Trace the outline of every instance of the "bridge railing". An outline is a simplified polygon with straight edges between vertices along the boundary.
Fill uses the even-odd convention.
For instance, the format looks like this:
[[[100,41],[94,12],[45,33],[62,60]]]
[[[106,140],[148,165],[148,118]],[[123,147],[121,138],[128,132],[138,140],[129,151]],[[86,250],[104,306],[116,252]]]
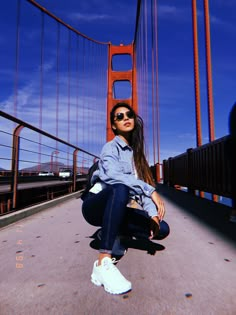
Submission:
[[[0,215],[2,215],[18,209],[76,191],[82,188],[86,180],[86,175],[90,166],[92,165],[97,156],[33,126],[0,110],[1,125],[0,134],[0,196]],[[66,180],[61,178],[59,172],[62,168],[70,170],[70,177]],[[11,126],[12,131],[9,131]]]
[[[175,157],[163,161],[163,170],[164,174],[163,178],[164,184],[167,184],[172,187],[177,186],[187,187],[189,192],[198,191],[206,192],[220,196],[221,196],[233,199],[233,181],[230,163],[230,156],[231,152],[230,143],[230,136],[226,136],[194,149],[189,149],[184,153]]]

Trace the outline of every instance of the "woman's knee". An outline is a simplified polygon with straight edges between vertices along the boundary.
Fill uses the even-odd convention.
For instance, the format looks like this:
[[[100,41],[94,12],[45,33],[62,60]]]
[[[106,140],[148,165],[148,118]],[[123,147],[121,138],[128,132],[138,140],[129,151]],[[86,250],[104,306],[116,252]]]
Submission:
[[[160,223],[160,229],[159,233],[157,237],[158,240],[161,240],[165,238],[169,235],[170,231],[170,228],[166,221],[163,221],[163,219]]]
[[[102,217],[101,212],[101,208],[96,198],[96,195],[91,193],[88,193],[82,204],[82,214],[84,218],[87,222],[88,223],[95,226],[100,226],[101,220],[103,220],[99,217]]]

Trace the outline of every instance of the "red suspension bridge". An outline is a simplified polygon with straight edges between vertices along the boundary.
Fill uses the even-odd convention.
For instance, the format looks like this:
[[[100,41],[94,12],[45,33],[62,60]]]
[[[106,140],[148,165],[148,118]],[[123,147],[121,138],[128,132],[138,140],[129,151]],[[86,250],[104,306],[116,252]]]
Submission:
[[[65,22],[34,0],[16,0],[11,4],[16,20],[16,29],[9,40],[14,42],[15,51],[8,51],[4,47],[4,54],[10,55],[9,70],[13,73],[11,81],[2,83],[3,98],[11,94],[0,110],[0,209],[1,220],[0,228],[28,215],[21,210],[34,205],[28,213],[32,214],[39,211],[38,205],[50,201],[61,201],[61,196],[72,197],[83,189],[87,171],[97,157],[104,143],[112,138],[109,113],[114,104],[120,101],[128,102],[144,119],[147,156],[155,179],[160,190],[166,198],[185,199],[184,206],[186,211],[197,216],[200,207],[204,207],[203,221],[207,222],[213,214],[220,217],[221,225],[213,220],[218,228],[235,240],[235,232],[232,226],[228,226],[228,217],[235,204],[235,178],[233,174],[232,157],[235,151],[235,145],[230,134],[215,140],[214,111],[210,36],[209,7],[208,0],[204,0],[204,10],[206,77],[209,141],[203,145],[201,116],[199,62],[197,1],[192,0],[193,78],[194,84],[193,107],[195,111],[196,148],[188,148],[181,154],[161,160],[161,139],[160,127],[161,123],[159,93],[158,1],[137,1],[137,9],[133,41],[129,44],[114,45],[110,42],[101,42],[82,33]],[[227,307],[222,309],[222,303],[215,303],[220,309],[207,312],[202,307],[200,311],[187,306],[175,310],[171,307],[163,306],[161,314],[234,314],[236,288],[230,281],[232,269],[223,267],[226,279]],[[71,308],[68,314],[101,314],[105,311],[96,312],[95,306],[89,311],[86,305],[81,312]],[[33,314],[33,302],[29,312],[8,312],[8,306],[0,310],[0,314]],[[60,178],[60,169],[68,169],[72,172],[66,181]],[[58,314],[58,308],[50,305],[48,314]],[[134,308],[129,304],[127,313],[135,315],[138,306]],[[219,204],[221,197],[227,198],[228,206]],[[178,222],[173,222],[177,229],[181,226],[181,214]],[[235,255],[227,245],[227,253],[235,259]],[[180,196],[179,188],[184,188],[188,193]],[[171,295],[168,305],[177,298]],[[203,199],[210,194],[212,200]],[[77,205],[71,204],[71,209],[76,209]],[[189,226],[197,229],[193,222]],[[75,213],[74,220],[80,219]],[[136,305],[140,305],[140,301],[136,300]],[[143,315],[142,305],[139,310]],[[231,287],[234,294],[229,293]],[[99,303],[99,295],[95,300]],[[23,305],[18,300],[17,305]],[[166,205],[172,207],[171,202]],[[84,294],[88,293],[84,287]],[[149,314],[154,314],[154,309]],[[220,295],[220,289],[216,294]]]
[[[11,190],[1,200],[1,213],[17,208],[17,191],[19,174],[37,175],[41,171],[49,171],[58,174],[60,167],[72,168],[74,175],[74,182],[69,191],[76,189],[76,174],[86,173],[105,141],[112,138],[112,132],[107,114],[116,102],[125,100],[144,118],[147,155],[157,182],[164,180],[166,184],[188,187],[190,191],[200,191],[201,196],[206,192],[212,194],[215,201],[221,196],[232,198],[233,182],[227,149],[228,137],[215,140],[212,82],[209,12],[208,1],[204,1],[206,63],[208,106],[209,143],[202,146],[198,39],[197,2],[192,0],[193,58],[193,69],[195,85],[195,105],[196,149],[186,148],[186,152],[179,156],[163,162],[160,158],[161,147],[158,73],[158,10],[157,1],[138,1],[134,37],[133,42],[128,45],[114,45],[110,42],[100,42],[83,34],[50,12],[35,1],[15,1],[16,22],[15,39],[15,51],[11,53],[14,76],[6,91],[13,90],[13,95],[4,105],[5,110],[1,112],[1,160],[2,175],[12,175]],[[33,23],[34,33],[29,35],[29,21]],[[33,22],[29,18],[34,16]]]

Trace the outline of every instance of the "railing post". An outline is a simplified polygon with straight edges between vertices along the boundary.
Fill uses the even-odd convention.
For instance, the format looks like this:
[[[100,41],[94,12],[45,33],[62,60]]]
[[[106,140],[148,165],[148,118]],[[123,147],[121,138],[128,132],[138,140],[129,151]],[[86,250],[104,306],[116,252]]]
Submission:
[[[160,170],[161,164],[157,163],[155,165],[155,170],[156,182],[159,183],[160,183]]]
[[[168,184],[167,176],[168,172],[168,169],[167,171],[168,165],[167,160],[163,160],[162,174],[163,182],[164,185]]]
[[[170,187],[174,187],[173,180],[173,164],[171,156],[168,160],[168,183]]]
[[[153,178],[156,183],[157,183],[156,172],[156,166],[154,163],[154,165],[149,167]]]
[[[19,135],[21,131],[24,127],[23,125],[18,125],[15,129],[13,133],[12,152],[12,170],[11,191],[13,192],[13,196],[12,199],[13,199],[12,203],[12,207],[14,210],[17,206],[17,188],[18,184],[19,160],[19,148],[20,144]]]
[[[76,186],[77,172],[77,154],[79,150],[77,149],[75,149],[73,153],[73,189],[74,193],[76,190]]]
[[[196,193],[195,192],[193,188],[192,181],[193,174],[192,173],[193,168],[192,157],[192,153],[193,149],[192,148],[188,148],[190,149],[187,149],[187,172],[188,192],[192,194]]]

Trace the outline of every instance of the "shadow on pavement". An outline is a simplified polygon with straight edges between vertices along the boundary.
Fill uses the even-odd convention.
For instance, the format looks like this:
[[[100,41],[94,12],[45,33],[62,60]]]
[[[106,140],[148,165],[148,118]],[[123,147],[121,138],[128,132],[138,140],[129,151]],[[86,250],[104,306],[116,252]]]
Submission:
[[[229,221],[231,207],[197,196],[163,185],[159,184],[157,187],[157,191],[165,198],[169,200],[173,203],[178,206],[186,212],[196,217],[196,218],[217,231],[232,241],[236,241],[236,224]]]
[[[157,251],[161,251],[165,249],[166,248],[162,245],[148,240],[140,239],[134,239],[128,238],[123,240],[122,239],[123,246],[124,244],[127,249],[130,248],[136,249],[140,250],[147,251],[147,254],[154,255]],[[99,249],[100,241],[97,236],[100,230],[100,228],[92,235],[88,237],[93,239],[90,243],[90,247],[97,250]]]

